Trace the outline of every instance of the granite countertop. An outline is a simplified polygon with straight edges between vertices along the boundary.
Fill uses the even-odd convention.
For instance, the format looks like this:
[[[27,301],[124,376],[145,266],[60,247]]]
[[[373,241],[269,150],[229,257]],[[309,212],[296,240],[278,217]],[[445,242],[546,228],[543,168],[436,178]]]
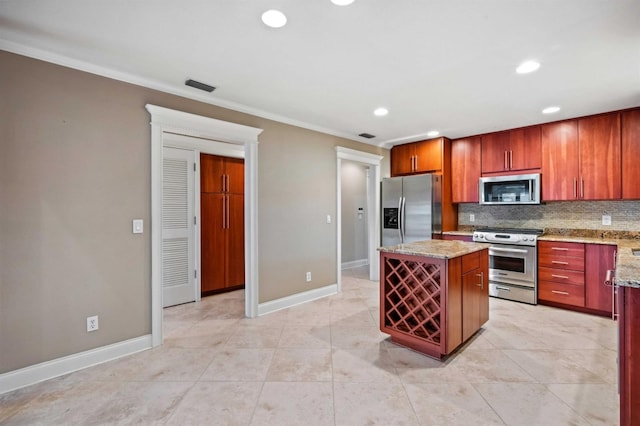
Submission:
[[[382,247],[378,248],[379,251],[393,253],[421,256],[444,259],[451,259],[488,248],[491,245],[484,243],[478,243],[449,240],[425,240],[416,242]]]

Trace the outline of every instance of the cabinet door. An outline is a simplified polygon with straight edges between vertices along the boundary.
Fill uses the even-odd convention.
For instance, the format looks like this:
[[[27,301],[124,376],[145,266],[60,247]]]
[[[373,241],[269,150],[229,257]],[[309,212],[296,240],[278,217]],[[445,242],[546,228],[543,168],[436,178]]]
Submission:
[[[415,166],[414,173],[420,173],[433,172],[442,170],[443,142],[441,138],[438,139],[423,141],[415,143],[415,154],[416,158],[414,166]]]
[[[463,203],[468,202],[475,203],[479,202],[478,188],[481,171],[481,137],[472,137],[470,138],[456,140],[452,142],[451,176],[452,178],[452,203]]]
[[[229,158],[225,158],[226,192],[237,194],[244,194],[244,159]]]
[[[226,235],[224,224],[226,220],[226,204],[225,195],[221,193],[201,193],[201,292],[206,292],[225,288],[225,269]]]
[[[488,250],[465,256],[462,263],[464,265],[466,257],[473,257],[478,256],[478,267],[463,274],[462,279],[462,316],[463,314],[462,327],[463,341],[472,336],[489,318],[488,270]]]
[[[224,176],[224,157],[200,153],[200,168],[201,186],[200,191],[204,193],[224,192],[223,186],[224,182],[223,174]]]
[[[572,200],[576,199],[578,194],[578,179],[579,175],[578,162],[579,151],[578,146],[578,128],[576,119],[561,122],[542,125],[541,134],[541,147],[542,159],[541,163],[542,201]]]
[[[619,348],[618,352],[619,368],[620,418],[620,425],[637,425],[637,421],[640,417],[640,380],[640,365],[637,361],[637,357],[640,352],[640,289],[628,287],[619,287],[618,292],[619,297],[618,302],[620,313],[618,322],[619,338]]]
[[[482,158],[481,169],[483,174],[488,173],[504,171],[508,170],[509,154],[510,148],[508,131],[502,131],[481,136],[482,152]]]
[[[620,113],[614,113],[585,118],[578,120],[578,130],[580,153],[580,198],[586,200],[613,200],[621,198],[620,117]]]
[[[244,247],[244,195],[228,194],[227,199],[228,218],[226,231],[228,241],[227,260],[226,264],[227,278],[226,287],[244,285],[245,281],[244,258],[245,258]]]
[[[611,314],[613,307],[613,286],[605,286],[604,282],[607,274],[607,270],[615,270],[615,258],[617,247],[609,245],[590,244],[586,244],[585,251],[586,264],[585,267],[586,307]]]
[[[622,152],[621,156],[622,164],[622,199],[640,199],[640,167],[638,163],[640,156],[640,109],[623,112],[621,117],[622,133],[621,137],[622,147]]]
[[[529,127],[509,131],[510,154],[509,152],[510,169],[513,170],[539,169],[541,166],[541,130],[540,126]]]
[[[391,150],[391,177],[412,173],[413,169],[415,150],[415,144],[411,143],[412,144],[406,144],[394,146]]]

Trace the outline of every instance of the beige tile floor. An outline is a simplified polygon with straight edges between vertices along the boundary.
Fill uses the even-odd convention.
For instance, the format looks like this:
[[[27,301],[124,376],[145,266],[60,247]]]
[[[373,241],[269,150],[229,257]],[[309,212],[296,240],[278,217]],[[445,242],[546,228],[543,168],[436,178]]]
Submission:
[[[386,336],[378,331],[378,283],[367,280],[362,268],[343,272],[343,293],[251,320],[243,318],[243,291],[205,298],[202,302],[167,308],[164,313],[165,345],[160,347],[0,396],[0,424],[54,424],[299,425],[613,425],[618,424],[619,409],[616,380],[616,323],[608,319],[550,308],[491,299],[490,320],[470,342],[443,363],[390,343]]]

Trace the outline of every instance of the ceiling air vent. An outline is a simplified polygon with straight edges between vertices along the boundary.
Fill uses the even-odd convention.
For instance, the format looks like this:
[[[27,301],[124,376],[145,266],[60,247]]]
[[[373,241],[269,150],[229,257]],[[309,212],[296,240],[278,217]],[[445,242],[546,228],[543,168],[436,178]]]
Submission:
[[[185,82],[186,86],[190,86],[210,93],[217,89],[213,86],[208,85],[191,79],[190,79]]]
[[[377,136],[370,134],[366,133],[362,133],[358,135],[361,137],[369,139],[374,138]]]

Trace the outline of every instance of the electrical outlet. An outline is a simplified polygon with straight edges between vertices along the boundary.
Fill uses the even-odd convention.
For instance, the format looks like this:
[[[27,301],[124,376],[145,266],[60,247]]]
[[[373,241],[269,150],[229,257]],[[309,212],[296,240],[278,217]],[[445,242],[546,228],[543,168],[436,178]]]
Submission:
[[[311,282],[311,272],[306,272],[306,282]]]
[[[87,317],[86,321],[87,327],[87,332],[90,332],[95,331],[99,329],[99,326],[98,315],[94,316]]]
[[[475,216],[474,214],[470,214],[469,217],[469,221],[471,222],[475,222]]]
[[[606,215],[606,214],[602,216],[602,225],[606,225],[610,226],[612,224],[611,215]]]
[[[327,215],[326,218],[326,222],[327,224],[331,224],[332,222],[331,215]]]

